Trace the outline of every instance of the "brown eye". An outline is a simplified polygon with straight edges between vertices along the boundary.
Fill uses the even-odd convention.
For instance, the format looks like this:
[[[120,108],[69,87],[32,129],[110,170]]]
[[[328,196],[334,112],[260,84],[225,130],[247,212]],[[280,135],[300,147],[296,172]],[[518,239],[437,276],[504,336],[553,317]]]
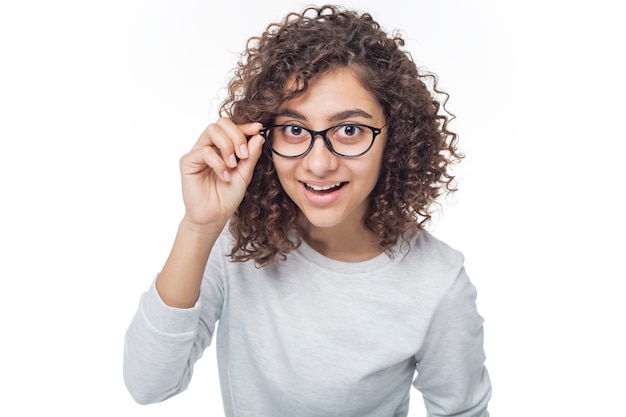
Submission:
[[[343,135],[348,136],[354,136],[356,133],[357,135],[357,129],[356,127],[351,125],[347,125],[342,128],[343,134]]]
[[[291,136],[297,137],[302,135],[304,131],[300,126],[295,125],[291,125],[289,126],[285,126],[285,134]]]
[[[364,132],[363,128],[359,125],[351,124],[348,124],[339,126],[332,131],[332,136],[338,140],[355,139],[362,137]]]

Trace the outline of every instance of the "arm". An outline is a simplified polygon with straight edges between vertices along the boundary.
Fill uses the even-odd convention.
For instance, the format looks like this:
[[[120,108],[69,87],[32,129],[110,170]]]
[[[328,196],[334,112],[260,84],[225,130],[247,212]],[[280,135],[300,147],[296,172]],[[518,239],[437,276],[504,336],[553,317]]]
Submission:
[[[491,394],[491,385],[485,365],[485,356],[483,348],[483,320],[476,310],[476,290],[462,268],[459,275],[443,297],[432,318],[424,344],[416,356],[418,375],[413,385],[422,393],[429,416],[434,417],[452,416],[459,417],[488,417],[487,405]]]
[[[215,296],[208,300],[199,301],[193,308],[179,309],[166,305],[160,297],[154,284],[143,294],[137,311],[126,333],[124,343],[124,361],[123,376],[128,390],[137,403],[144,404],[159,402],[185,390],[190,382],[195,362],[200,358],[205,348],[210,344],[215,328],[215,324],[220,313],[221,297]],[[204,324],[200,319],[204,316]]]
[[[203,272],[211,250],[218,236],[241,202],[252,177],[254,168],[262,152],[263,139],[258,133],[262,126],[258,123],[243,125],[235,125],[228,119],[222,119],[211,125],[204,131],[191,151],[181,158],[180,165],[185,216],[180,224],[175,241],[169,256],[156,282],[157,289],[164,302],[172,307],[191,308],[198,299]],[[246,135],[253,135],[250,142],[246,142]]]
[[[252,178],[254,167],[262,152],[263,139],[258,133],[261,127],[259,123],[236,125],[228,119],[222,119],[205,130],[189,153],[180,162],[185,216],[181,222],[169,256],[161,272],[148,292],[143,295],[139,308],[126,333],[124,349],[124,377],[128,390],[138,403],[147,403],[161,401],[186,389],[191,377],[194,364],[211,340],[222,304],[222,289],[219,277],[203,277],[208,258],[219,235],[241,201]],[[245,140],[247,135],[252,135],[250,141]]]

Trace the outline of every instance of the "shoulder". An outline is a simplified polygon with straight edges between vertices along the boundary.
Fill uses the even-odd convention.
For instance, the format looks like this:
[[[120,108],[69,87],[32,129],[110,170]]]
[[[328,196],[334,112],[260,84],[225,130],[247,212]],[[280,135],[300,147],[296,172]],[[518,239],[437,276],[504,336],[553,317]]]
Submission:
[[[464,257],[462,253],[426,231],[419,231],[397,243],[393,255],[393,275],[404,276],[408,286],[412,286],[417,294],[427,294],[435,299],[444,294],[455,282],[464,270]]]
[[[464,263],[464,257],[462,253],[441,240],[437,238],[427,231],[420,230],[398,242],[395,249],[394,256],[403,259],[407,262],[418,262],[423,265],[435,268],[453,269],[462,267]]]

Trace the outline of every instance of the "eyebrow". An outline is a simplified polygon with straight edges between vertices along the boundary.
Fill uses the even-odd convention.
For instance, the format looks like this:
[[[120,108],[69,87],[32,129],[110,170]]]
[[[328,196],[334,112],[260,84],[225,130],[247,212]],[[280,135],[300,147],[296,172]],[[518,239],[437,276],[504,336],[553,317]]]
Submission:
[[[353,117],[361,117],[369,119],[373,119],[373,116],[365,111],[357,108],[358,109],[351,109],[338,112],[328,117],[328,122],[333,122],[346,119]],[[305,121],[308,119],[304,115],[297,111],[290,109],[284,109],[277,114],[277,116],[285,116],[294,118],[300,120]]]

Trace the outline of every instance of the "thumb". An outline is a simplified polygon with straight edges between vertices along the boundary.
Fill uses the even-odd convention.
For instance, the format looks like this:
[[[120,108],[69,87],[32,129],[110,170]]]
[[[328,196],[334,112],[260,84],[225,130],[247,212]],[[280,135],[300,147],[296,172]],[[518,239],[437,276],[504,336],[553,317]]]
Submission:
[[[242,176],[245,180],[248,185],[252,179],[254,169],[263,152],[263,146],[266,140],[259,134],[257,129],[257,134],[251,137],[248,142],[249,157],[238,162],[238,170]]]
[[[262,123],[256,122],[250,122],[252,123],[247,123],[239,125],[240,130],[244,133],[244,134],[249,136],[258,134],[259,132],[263,127]]]

